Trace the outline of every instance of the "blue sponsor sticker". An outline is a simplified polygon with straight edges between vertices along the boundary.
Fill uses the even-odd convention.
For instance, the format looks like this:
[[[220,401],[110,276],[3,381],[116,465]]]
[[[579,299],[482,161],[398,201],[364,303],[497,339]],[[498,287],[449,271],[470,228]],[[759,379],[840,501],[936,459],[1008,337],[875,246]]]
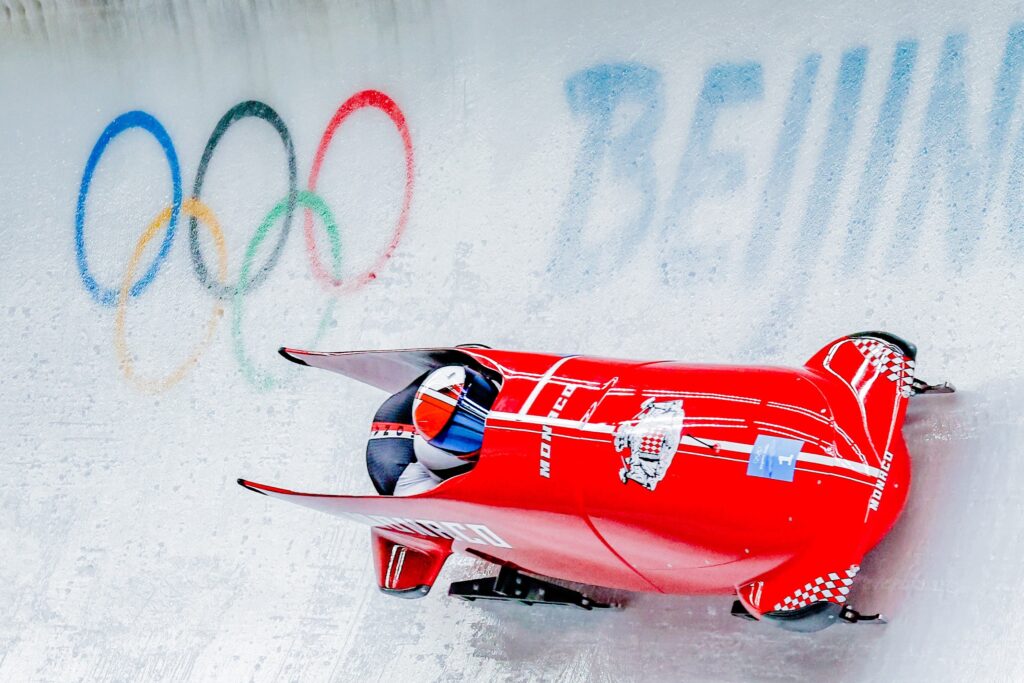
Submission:
[[[804,442],[795,440],[763,435],[759,435],[753,446],[748,464],[747,475],[789,482],[793,481],[797,459]]]

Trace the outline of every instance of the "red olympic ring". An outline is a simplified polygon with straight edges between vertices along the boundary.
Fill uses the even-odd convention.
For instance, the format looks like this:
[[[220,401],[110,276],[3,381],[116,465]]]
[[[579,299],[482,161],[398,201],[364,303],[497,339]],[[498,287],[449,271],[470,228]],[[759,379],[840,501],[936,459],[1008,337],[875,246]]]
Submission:
[[[389,244],[369,269],[357,276],[346,279],[333,277],[323,266],[316,245],[313,227],[313,216],[311,210],[305,209],[304,233],[312,271],[316,279],[339,292],[347,292],[357,289],[376,278],[378,272],[394,253],[406,227],[412,197],[414,180],[414,162],[412,141],[404,115],[396,103],[388,95],[376,90],[365,90],[353,95],[338,108],[325,129],[313,161],[307,185],[309,190],[315,192],[322,163],[337,130],[349,115],[362,108],[371,107],[379,109],[390,118],[401,136],[405,155],[406,178],[402,208]]]

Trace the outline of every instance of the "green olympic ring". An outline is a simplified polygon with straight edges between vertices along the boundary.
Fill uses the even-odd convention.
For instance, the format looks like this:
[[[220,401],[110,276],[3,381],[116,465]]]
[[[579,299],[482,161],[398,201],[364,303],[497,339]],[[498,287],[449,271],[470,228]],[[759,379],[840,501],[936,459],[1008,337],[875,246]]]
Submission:
[[[232,334],[234,351],[238,364],[251,384],[261,391],[266,391],[281,385],[285,381],[255,367],[245,348],[242,331],[244,293],[248,290],[257,251],[274,226],[285,216],[290,216],[296,206],[311,210],[319,219],[329,236],[334,277],[339,277],[341,268],[341,243],[336,222],[330,209],[324,200],[307,189],[285,197],[274,206],[261,223],[248,244],[241,267],[238,284],[232,298]],[[309,346],[315,347],[332,320],[337,297],[331,297]]]

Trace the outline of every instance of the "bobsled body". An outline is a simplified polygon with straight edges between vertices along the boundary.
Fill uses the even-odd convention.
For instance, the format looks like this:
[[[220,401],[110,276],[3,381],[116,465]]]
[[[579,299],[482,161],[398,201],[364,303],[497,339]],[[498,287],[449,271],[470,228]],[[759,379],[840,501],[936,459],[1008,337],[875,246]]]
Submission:
[[[889,334],[867,333],[834,340],[800,368],[694,365],[675,362],[643,362],[463,347],[452,349],[334,354],[282,351],[291,360],[340,372],[390,391],[399,390],[429,368],[456,361],[480,369],[501,386],[487,417],[479,460],[472,471],[445,481],[427,493],[407,497],[304,495],[247,481],[245,487],[374,526],[374,545],[381,589],[401,594],[425,594],[450,551],[461,551],[540,575],[622,589],[671,593],[736,593],[751,615],[795,611],[817,602],[845,603],[861,557],[882,538],[899,516],[909,489],[911,464],[900,432],[913,379],[914,348]]]

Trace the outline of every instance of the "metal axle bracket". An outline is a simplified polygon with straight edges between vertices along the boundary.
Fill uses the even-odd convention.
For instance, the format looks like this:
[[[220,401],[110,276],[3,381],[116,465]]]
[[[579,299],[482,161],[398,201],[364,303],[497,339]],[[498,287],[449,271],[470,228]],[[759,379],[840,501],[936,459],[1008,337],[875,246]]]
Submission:
[[[611,605],[595,601],[574,590],[523,574],[513,567],[503,566],[498,576],[454,582],[449,586],[449,595],[468,601],[483,600],[515,601],[525,605],[544,604],[572,606],[588,610],[611,607]]]

